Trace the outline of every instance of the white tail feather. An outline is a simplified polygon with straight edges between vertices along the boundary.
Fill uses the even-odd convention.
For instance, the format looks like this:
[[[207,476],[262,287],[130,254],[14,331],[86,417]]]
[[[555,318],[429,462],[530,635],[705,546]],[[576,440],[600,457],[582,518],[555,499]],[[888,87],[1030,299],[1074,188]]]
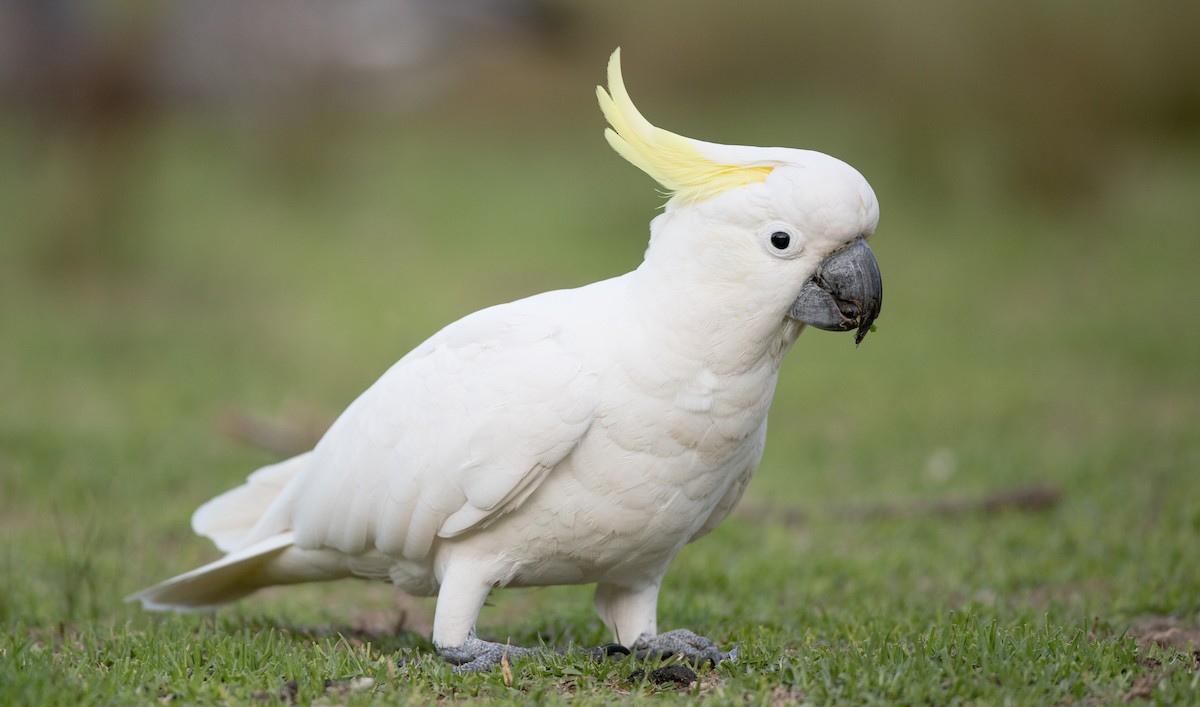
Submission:
[[[233,601],[272,583],[275,578],[266,565],[292,546],[293,534],[289,532],[275,536],[196,569],[126,597],[126,601],[140,601],[145,609],[155,611],[194,611],[211,609],[219,605]]]
[[[192,527],[197,534],[210,538],[221,551],[230,552],[241,547],[249,532],[286,485],[305,464],[312,452],[308,452],[278,463],[261,468],[249,476],[244,484],[214,498],[200,506],[192,516]]]

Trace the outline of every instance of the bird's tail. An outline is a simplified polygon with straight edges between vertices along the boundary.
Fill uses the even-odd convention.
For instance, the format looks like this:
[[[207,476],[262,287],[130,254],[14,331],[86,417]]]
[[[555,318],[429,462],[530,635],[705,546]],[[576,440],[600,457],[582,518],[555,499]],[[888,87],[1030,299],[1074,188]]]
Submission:
[[[293,543],[293,533],[276,506],[287,484],[305,464],[310,456],[306,453],[277,464],[259,469],[244,484],[205,503],[193,514],[192,525],[196,532],[213,540],[218,548],[229,553],[221,559],[128,596],[126,601],[140,601],[145,609],[157,611],[206,610],[235,600],[270,585],[334,579],[348,575],[346,560],[334,551],[298,549]]]
[[[292,547],[292,532],[278,535],[228,555],[221,559],[148,588],[126,597],[126,601],[140,601],[145,609],[153,611],[191,611],[206,610],[238,599],[275,582],[271,581],[270,564]]]
[[[205,503],[196,510],[192,518],[192,527],[197,534],[210,538],[219,549],[226,552],[232,552],[244,546],[251,533],[269,507],[274,503],[288,483],[304,466],[310,458],[311,451],[278,463],[261,468],[249,476],[244,484],[214,498]],[[271,528],[266,534],[271,535],[283,528]]]

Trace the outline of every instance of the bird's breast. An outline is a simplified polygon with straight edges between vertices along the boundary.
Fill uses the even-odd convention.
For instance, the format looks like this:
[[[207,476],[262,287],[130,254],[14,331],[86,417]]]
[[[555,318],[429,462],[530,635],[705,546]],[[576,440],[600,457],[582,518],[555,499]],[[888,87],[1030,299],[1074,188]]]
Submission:
[[[639,394],[610,395],[578,445],[547,477],[519,511],[497,521],[487,532],[489,547],[510,546],[497,584],[522,585],[607,581],[611,578],[657,577],[682,546],[692,539],[734,487],[742,483],[758,464],[774,376],[727,379],[700,369],[687,378],[609,381],[612,393],[645,386]]]

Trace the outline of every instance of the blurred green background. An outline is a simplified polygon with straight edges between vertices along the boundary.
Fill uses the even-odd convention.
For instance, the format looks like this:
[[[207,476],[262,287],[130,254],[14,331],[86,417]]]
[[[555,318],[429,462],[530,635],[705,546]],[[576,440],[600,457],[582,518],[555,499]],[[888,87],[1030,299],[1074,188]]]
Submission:
[[[661,198],[650,180],[609,151],[594,96],[610,51],[621,45],[628,88],[651,122],[713,142],[812,148],[845,159],[871,180],[883,208],[873,243],[887,290],[878,330],[855,351],[850,336],[806,332],[784,366],[766,458],[745,503],[809,519],[804,551],[874,561],[873,530],[846,519],[866,507],[918,512],[929,499],[972,499],[1014,488],[1047,488],[1055,502],[1029,526],[989,520],[941,536],[913,530],[906,543],[928,549],[912,563],[961,562],[932,593],[973,595],[994,561],[1003,591],[1046,592],[1099,614],[1195,616],[1200,609],[1195,543],[1200,537],[1200,351],[1197,217],[1200,213],[1200,4],[1179,0],[1010,2],[621,2],[492,3],[487,18],[435,17],[418,38],[368,12],[346,28],[324,13],[262,16],[261,36],[232,3],[214,3],[205,23],[185,4],[5,3],[0,155],[0,619],[27,625],[136,615],[116,603],[126,593],[214,556],[186,524],[193,508],[308,439],[405,352],[446,323],[489,304],[616,275],[637,266]]]

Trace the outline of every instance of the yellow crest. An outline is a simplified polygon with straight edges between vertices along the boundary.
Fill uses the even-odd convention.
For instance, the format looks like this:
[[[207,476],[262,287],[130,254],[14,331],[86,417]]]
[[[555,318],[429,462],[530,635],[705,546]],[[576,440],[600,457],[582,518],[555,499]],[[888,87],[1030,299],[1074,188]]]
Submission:
[[[602,110],[611,127],[605,130],[606,139],[616,152],[650,176],[680,200],[694,203],[738,187],[764,181],[774,167],[769,165],[741,165],[720,163],[703,155],[692,140],[654,126],[641,115],[625,89],[620,66],[620,48],[611,55],[608,70],[608,92],[598,85],[597,95]]]

